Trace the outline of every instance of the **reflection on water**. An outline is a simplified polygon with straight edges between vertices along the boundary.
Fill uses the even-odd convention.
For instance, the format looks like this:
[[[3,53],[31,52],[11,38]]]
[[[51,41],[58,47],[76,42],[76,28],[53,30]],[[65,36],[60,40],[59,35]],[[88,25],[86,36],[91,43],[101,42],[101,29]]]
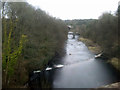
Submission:
[[[77,40],[77,36],[76,35],[76,39],[72,39],[72,35],[68,35],[68,40],[66,46],[66,54],[63,59],[62,57],[61,63],[64,64],[64,67],[60,69],[55,70],[54,74],[53,83],[53,87],[56,88],[92,88],[99,87],[103,85],[109,84],[113,82],[117,81],[117,72],[115,72],[113,68],[109,65],[100,60],[97,60],[93,57],[95,57],[95,55],[89,51],[85,44]]]
[[[93,88],[100,87],[100,86],[112,83],[118,81],[118,77],[117,73],[113,68],[112,66],[106,63],[102,60],[98,59],[98,60],[95,59],[95,55],[89,51],[85,44],[77,40],[78,36],[75,36],[75,39],[72,39],[72,35],[68,35],[68,38],[65,49],[66,50],[66,54],[61,58],[59,58],[57,62],[54,63],[56,64],[52,66],[54,67],[47,67],[45,72],[42,76],[42,73],[39,74],[39,79],[35,84],[34,82],[35,86],[37,83],[39,87],[38,81],[39,82],[41,80],[41,76],[49,82],[53,88]],[[41,71],[37,71],[35,72],[39,72]]]

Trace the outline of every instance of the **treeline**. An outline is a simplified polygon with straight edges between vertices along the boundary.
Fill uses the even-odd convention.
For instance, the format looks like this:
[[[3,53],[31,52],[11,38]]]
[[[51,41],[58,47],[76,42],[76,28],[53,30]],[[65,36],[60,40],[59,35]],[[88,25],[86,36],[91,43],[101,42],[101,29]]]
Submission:
[[[79,32],[82,37],[90,39],[96,43],[101,46],[103,54],[108,58],[116,57],[120,58],[119,56],[120,54],[120,39],[118,42],[119,37],[120,38],[119,34],[118,34],[120,29],[117,28],[120,26],[120,25],[118,25],[120,21],[120,17],[119,19],[120,13],[120,6],[119,6],[117,11],[114,15],[110,13],[104,13],[98,18],[100,19],[88,19],[86,23],[86,20],[83,20],[81,23],[81,20],[76,20],[75,21],[73,20],[68,23],[66,23],[74,26],[79,28],[74,28],[74,32],[75,31]],[[71,24],[71,22],[75,22],[76,21],[76,24],[75,25]]]
[[[92,21],[96,19],[74,19],[72,20],[65,20],[65,23],[71,25],[75,28],[77,25],[80,26],[84,24],[86,25],[86,24],[91,22]]]
[[[23,2],[21,2],[17,3],[17,2],[10,3],[6,2],[8,3],[2,3],[2,22],[3,36],[2,34],[3,42],[3,49],[2,53],[3,57],[2,61],[3,69],[2,68],[3,76],[3,88],[10,87],[21,87],[28,79],[28,73],[36,69],[40,69],[41,70],[46,67],[46,66],[51,59],[57,55],[60,55],[62,52],[64,45],[65,41],[67,38],[67,27],[63,21],[52,17],[46,14],[45,12],[38,8],[38,9],[35,8],[27,3]]]
[[[65,22],[67,25],[71,25],[72,27],[71,31],[75,32],[79,32],[79,34],[81,30],[83,30],[86,25],[91,22],[95,20],[96,19],[75,19],[71,20],[65,20]]]

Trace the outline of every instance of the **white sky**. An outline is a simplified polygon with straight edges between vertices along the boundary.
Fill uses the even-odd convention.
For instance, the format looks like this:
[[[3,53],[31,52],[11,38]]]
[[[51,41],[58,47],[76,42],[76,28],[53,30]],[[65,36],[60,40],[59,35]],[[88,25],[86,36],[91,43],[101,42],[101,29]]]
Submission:
[[[37,7],[39,7],[43,10],[47,12],[48,14],[54,16],[52,17],[56,17],[64,20],[69,19],[96,19],[104,12],[109,12],[114,13],[117,9],[119,0],[27,0],[29,3]]]

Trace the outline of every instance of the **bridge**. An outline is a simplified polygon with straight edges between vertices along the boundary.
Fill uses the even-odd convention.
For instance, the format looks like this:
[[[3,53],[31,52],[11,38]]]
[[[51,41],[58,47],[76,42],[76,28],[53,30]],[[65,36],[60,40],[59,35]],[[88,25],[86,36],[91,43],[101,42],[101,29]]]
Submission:
[[[69,25],[67,25],[69,32],[68,34],[71,35],[69,34],[73,35],[73,40],[75,37],[75,35],[81,35],[79,33],[74,30],[73,31],[73,26]]]

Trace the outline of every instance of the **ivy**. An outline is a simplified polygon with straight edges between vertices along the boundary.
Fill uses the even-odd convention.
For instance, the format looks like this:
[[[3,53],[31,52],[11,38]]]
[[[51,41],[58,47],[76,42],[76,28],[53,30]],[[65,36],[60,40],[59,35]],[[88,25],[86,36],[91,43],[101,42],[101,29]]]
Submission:
[[[15,23],[11,20],[13,19],[10,19],[10,30],[7,31],[7,25],[6,20],[7,19],[3,18],[3,30],[4,34],[3,41],[3,46],[2,61],[3,69],[5,77],[5,81],[6,85],[10,83],[7,82],[9,82],[9,78],[12,76],[13,76],[15,70],[15,66],[17,63],[18,58],[19,58],[22,53],[23,45],[26,41],[27,36],[25,35],[21,35],[20,39],[19,40],[19,45],[17,46],[13,46],[15,47],[11,46],[12,41],[13,43],[12,38],[13,38],[12,35],[13,31],[14,33],[14,28],[16,24],[15,24],[17,21],[16,19]],[[5,33],[8,32],[10,33]]]

